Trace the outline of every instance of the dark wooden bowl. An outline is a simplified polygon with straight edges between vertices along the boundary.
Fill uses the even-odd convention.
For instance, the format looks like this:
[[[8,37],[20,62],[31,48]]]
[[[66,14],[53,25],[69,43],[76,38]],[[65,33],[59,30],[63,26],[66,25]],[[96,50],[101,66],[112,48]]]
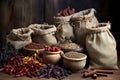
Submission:
[[[42,49],[29,49],[25,47],[24,46],[22,51],[24,56],[27,56],[32,57],[30,56],[34,55],[34,52],[35,54],[37,50],[41,53],[42,53],[46,50],[44,48]]]

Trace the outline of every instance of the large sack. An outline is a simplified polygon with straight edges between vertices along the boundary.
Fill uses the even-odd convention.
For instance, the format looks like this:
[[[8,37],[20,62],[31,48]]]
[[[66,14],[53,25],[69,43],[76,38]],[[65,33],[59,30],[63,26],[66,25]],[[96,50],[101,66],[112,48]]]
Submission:
[[[88,27],[87,30],[88,33],[86,39],[86,48],[88,52],[88,54],[90,58],[90,63],[89,68],[93,68],[104,69],[118,69],[117,62],[117,53],[116,46],[116,42],[113,36],[109,30],[110,28],[110,23],[99,23],[99,25],[94,27]]]
[[[34,32],[32,36],[33,43],[34,42],[39,43],[45,45],[53,45],[57,44],[57,40],[55,36],[54,35],[56,31],[56,27],[54,25],[42,24],[32,24],[28,26],[30,27],[28,28],[31,28]]]
[[[90,26],[89,27],[99,24],[98,23],[98,21],[94,13],[95,13],[95,9],[94,8],[90,8],[90,9],[83,10],[72,15],[71,19],[72,25],[74,29],[75,34],[77,42],[80,46],[85,47],[85,43],[86,33],[86,27]]]
[[[7,43],[11,43],[16,49],[19,49],[27,45],[32,42],[31,35],[33,32],[31,29],[27,28],[20,28],[16,29],[12,29],[9,35],[7,35]]]
[[[67,39],[69,39],[73,41],[75,40],[74,31],[73,33],[73,28],[70,24],[70,20],[71,14],[70,16],[66,16],[62,17],[64,16],[58,17],[54,17],[54,21],[57,28],[57,29],[56,33],[55,33],[58,40],[58,41],[63,42]]]

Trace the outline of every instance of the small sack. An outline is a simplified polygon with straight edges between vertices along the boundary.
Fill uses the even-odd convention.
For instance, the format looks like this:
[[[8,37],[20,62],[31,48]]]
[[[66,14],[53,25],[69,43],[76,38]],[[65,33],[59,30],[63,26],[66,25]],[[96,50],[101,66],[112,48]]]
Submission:
[[[95,27],[87,28],[87,32],[88,32],[86,39],[86,48],[88,52],[89,58],[90,56],[90,61],[89,61],[90,63],[89,68],[93,68],[104,69],[118,69],[117,62],[117,53],[116,46],[116,42],[113,36],[109,30],[110,26],[110,23],[99,23],[99,25]]]
[[[19,29],[15,29],[11,30],[10,34],[8,35],[7,36],[7,43],[11,43],[15,48],[15,49],[19,49],[27,45],[32,42],[31,35],[33,32],[31,29],[27,28],[17,28]]]
[[[72,16],[66,16],[64,17],[54,17],[54,21],[57,28],[57,30],[55,34],[56,34],[56,39],[57,37],[58,41],[62,42],[66,40],[67,39],[74,41],[75,40],[74,31],[73,33],[73,28],[70,24],[70,17]]]
[[[85,47],[85,43],[86,33],[86,27],[90,26],[90,27],[98,24],[98,21],[94,13],[95,13],[95,9],[94,8],[90,8],[90,9],[83,10],[79,12],[72,15],[71,19],[72,25],[74,29],[75,34],[77,42],[80,46]]]
[[[53,45],[57,44],[57,40],[55,36],[54,35],[56,31],[56,27],[54,25],[42,24],[32,24],[28,27],[30,28],[35,32],[33,33],[32,38],[33,42],[39,43],[45,45]]]

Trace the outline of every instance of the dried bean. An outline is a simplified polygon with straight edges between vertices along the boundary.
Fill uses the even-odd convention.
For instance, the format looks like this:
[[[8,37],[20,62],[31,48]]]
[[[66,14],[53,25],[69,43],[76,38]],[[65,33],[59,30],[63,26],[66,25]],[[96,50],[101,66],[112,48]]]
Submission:
[[[61,79],[64,78],[64,77],[69,75],[69,73],[67,72],[70,72],[58,66],[51,64],[46,67],[40,68],[38,72],[37,71],[37,75],[39,78],[43,77],[44,74],[44,77],[48,78],[53,77],[57,79]],[[46,74],[46,75],[45,76],[45,74]]]
[[[46,74],[43,74],[38,77],[38,78],[42,78],[45,77]]]

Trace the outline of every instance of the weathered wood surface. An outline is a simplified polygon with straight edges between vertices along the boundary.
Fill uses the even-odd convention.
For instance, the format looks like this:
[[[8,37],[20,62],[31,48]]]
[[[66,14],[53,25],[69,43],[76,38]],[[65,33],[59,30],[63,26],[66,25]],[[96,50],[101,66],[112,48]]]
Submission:
[[[43,21],[43,0],[14,0],[13,7],[13,12],[14,24],[15,28],[22,27],[26,27],[31,24],[34,23],[42,23]]]
[[[66,8],[69,6],[71,8],[75,8],[76,10],[76,12],[89,8],[95,8],[97,12],[96,14],[97,18],[101,21],[108,21],[109,19],[109,2],[108,2],[109,0],[78,0],[0,0],[0,30],[0,34],[2,34],[2,44],[5,43],[5,39],[6,35],[7,34],[9,33],[11,29],[16,28],[22,27],[26,27],[31,24],[37,23],[41,23],[46,22],[50,24],[52,24],[54,23],[53,16],[56,16],[57,12]]]
[[[0,15],[2,18],[0,21],[2,26],[4,25],[8,25],[12,24],[12,28],[25,27],[29,25],[29,24],[36,23],[42,23],[44,19],[43,18],[43,13],[44,15],[43,10],[43,6],[44,8],[43,3],[44,0],[2,0],[1,3],[1,10],[0,8],[1,13]],[[8,29],[11,27],[7,26]],[[4,26],[3,29],[5,29]]]
[[[108,76],[106,77],[97,77],[97,79],[92,79],[91,77],[85,78],[81,77],[83,76],[83,74],[79,72],[77,73],[75,73],[69,76],[62,80],[74,80],[72,79],[77,80],[120,80],[120,75],[119,77],[120,73],[120,70],[113,70],[114,74],[108,74]],[[59,79],[49,78],[51,79],[44,78],[39,79],[37,78],[33,78],[35,77],[31,78],[27,77],[23,76],[23,77],[16,78],[12,75],[10,75],[0,72],[0,80],[57,80]]]
[[[9,7],[9,1],[7,0],[0,0],[0,46],[4,45],[6,41],[6,35],[9,31],[10,30],[13,28],[12,23],[11,16],[12,12],[11,14],[12,9]]]
[[[2,41],[1,45],[4,45],[6,42],[6,35],[12,30],[10,29],[22,27],[26,27],[31,24],[38,23],[42,23],[44,19],[43,16],[44,12],[43,11],[43,1],[45,0],[1,0],[0,3],[1,4],[0,7],[0,19],[1,17],[0,22],[0,34],[2,34],[1,37],[2,38],[1,41]]]

